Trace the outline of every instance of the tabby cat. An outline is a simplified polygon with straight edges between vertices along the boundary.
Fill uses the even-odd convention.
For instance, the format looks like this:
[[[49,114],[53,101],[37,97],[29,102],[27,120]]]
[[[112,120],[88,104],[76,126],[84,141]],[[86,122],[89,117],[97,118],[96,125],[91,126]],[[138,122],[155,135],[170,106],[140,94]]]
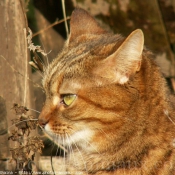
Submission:
[[[46,95],[46,101],[39,118],[39,123],[43,127],[47,134],[51,136],[55,142],[64,146],[67,150],[63,164],[57,166],[63,166],[65,163],[67,173],[73,174],[104,175],[175,175],[175,114],[168,97],[169,93],[167,89],[165,81],[160,72],[159,68],[154,62],[152,58],[152,54],[144,48],[144,39],[143,32],[139,29],[132,32],[127,38],[109,33],[101,28],[92,16],[90,16],[84,9],[76,8],[71,15],[70,28],[70,34],[61,53],[48,67],[44,73],[43,84]]]

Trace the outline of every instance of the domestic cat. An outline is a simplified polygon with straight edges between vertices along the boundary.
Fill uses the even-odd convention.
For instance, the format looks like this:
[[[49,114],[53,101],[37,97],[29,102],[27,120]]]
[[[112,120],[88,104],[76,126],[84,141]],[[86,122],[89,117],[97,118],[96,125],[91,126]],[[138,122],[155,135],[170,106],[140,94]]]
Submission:
[[[144,39],[143,32],[139,29],[132,32],[127,38],[109,33],[101,28],[94,18],[84,10],[80,8],[76,8],[71,15],[70,28],[70,34],[61,53],[58,56],[48,67],[44,72],[43,85],[46,95],[46,101],[39,118],[39,124],[43,127],[47,134],[51,136],[55,142],[64,146],[68,150],[65,157],[66,171],[72,174],[77,174],[112,175],[175,175],[175,114],[171,103],[168,97],[169,92],[164,79],[160,72],[159,67],[154,63],[151,52],[144,48]]]

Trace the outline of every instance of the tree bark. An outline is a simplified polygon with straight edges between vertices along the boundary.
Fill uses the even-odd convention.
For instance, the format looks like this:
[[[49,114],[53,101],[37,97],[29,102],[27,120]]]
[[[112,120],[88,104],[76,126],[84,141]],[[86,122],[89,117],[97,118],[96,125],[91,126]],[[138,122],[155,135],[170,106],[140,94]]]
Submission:
[[[0,24],[1,22],[0,29],[0,41],[1,39],[0,46],[0,95],[4,100],[2,106],[5,106],[4,103],[6,103],[6,107],[2,108],[4,114],[3,117],[5,122],[5,111],[7,111],[6,120],[7,120],[8,128],[6,126],[6,130],[3,136],[7,143],[0,139],[0,144],[8,145],[7,130],[9,134],[14,128],[10,120],[15,118],[14,110],[13,112],[12,108],[14,103],[18,103],[18,104],[26,106],[29,108],[33,108],[32,93],[31,88],[32,84],[29,79],[30,79],[30,75],[31,71],[28,64],[29,60],[29,55],[27,47],[27,42],[26,38],[27,32],[27,21],[26,19],[24,5],[22,0],[4,0],[0,2]],[[6,160],[1,170],[13,170],[12,164],[9,160],[10,158],[9,149],[0,149],[0,160]],[[14,146],[10,143],[9,148]],[[2,130],[2,120],[0,124]],[[6,157],[6,159],[3,158]]]

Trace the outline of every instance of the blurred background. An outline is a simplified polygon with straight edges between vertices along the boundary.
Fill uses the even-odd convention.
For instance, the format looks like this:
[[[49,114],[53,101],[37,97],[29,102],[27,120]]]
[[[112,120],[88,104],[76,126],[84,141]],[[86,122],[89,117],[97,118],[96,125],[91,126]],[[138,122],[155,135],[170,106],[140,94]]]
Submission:
[[[145,1],[131,0],[50,0],[5,0],[0,2],[0,19],[1,23],[0,30],[0,113],[0,142],[1,146],[0,153],[0,170],[7,170],[12,168],[9,162],[11,156],[9,152],[9,148],[10,146],[7,140],[9,131],[8,131],[7,127],[11,126],[11,121],[15,116],[11,109],[14,103],[18,103],[34,109],[38,111],[41,111],[45,98],[43,91],[36,85],[41,85],[41,75],[37,72],[29,67],[28,62],[35,56],[28,51],[27,46],[26,38],[28,34],[27,30],[28,26],[33,32],[32,41],[35,45],[39,45],[48,54],[47,56],[50,61],[54,59],[62,48],[69,32],[69,26],[70,16],[75,7],[80,7],[88,11],[99,23],[104,29],[114,33],[119,33],[125,36],[129,35],[133,30],[139,28],[143,30],[145,37],[145,46],[155,54],[155,60],[160,67],[163,74],[166,79],[171,92],[175,93],[175,0],[147,0]],[[43,166],[42,168],[51,169],[49,155],[51,154],[50,141],[48,141],[43,137],[45,148],[42,155],[38,160]],[[66,20],[68,24],[68,30],[66,30],[64,21]],[[39,54],[39,55],[46,62],[46,58]],[[39,114],[33,114],[37,117]]]

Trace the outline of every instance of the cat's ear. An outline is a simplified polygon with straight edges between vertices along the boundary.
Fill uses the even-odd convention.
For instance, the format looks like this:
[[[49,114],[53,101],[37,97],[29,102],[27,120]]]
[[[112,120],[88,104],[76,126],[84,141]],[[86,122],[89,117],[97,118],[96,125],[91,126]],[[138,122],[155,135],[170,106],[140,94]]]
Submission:
[[[127,82],[128,82],[129,78],[133,75],[138,71],[140,70],[142,58],[142,53],[144,45],[144,36],[142,30],[138,29],[134,31],[124,40],[124,41],[118,49],[111,55],[104,60],[102,62],[95,71],[95,72],[101,76],[111,79],[111,80],[120,83],[118,84],[123,84]]]
[[[79,36],[83,34],[101,34],[105,32],[98,24],[92,16],[86,11],[80,8],[76,8],[73,12],[71,16],[70,25],[70,36],[69,34],[68,42],[70,42],[77,38]]]

